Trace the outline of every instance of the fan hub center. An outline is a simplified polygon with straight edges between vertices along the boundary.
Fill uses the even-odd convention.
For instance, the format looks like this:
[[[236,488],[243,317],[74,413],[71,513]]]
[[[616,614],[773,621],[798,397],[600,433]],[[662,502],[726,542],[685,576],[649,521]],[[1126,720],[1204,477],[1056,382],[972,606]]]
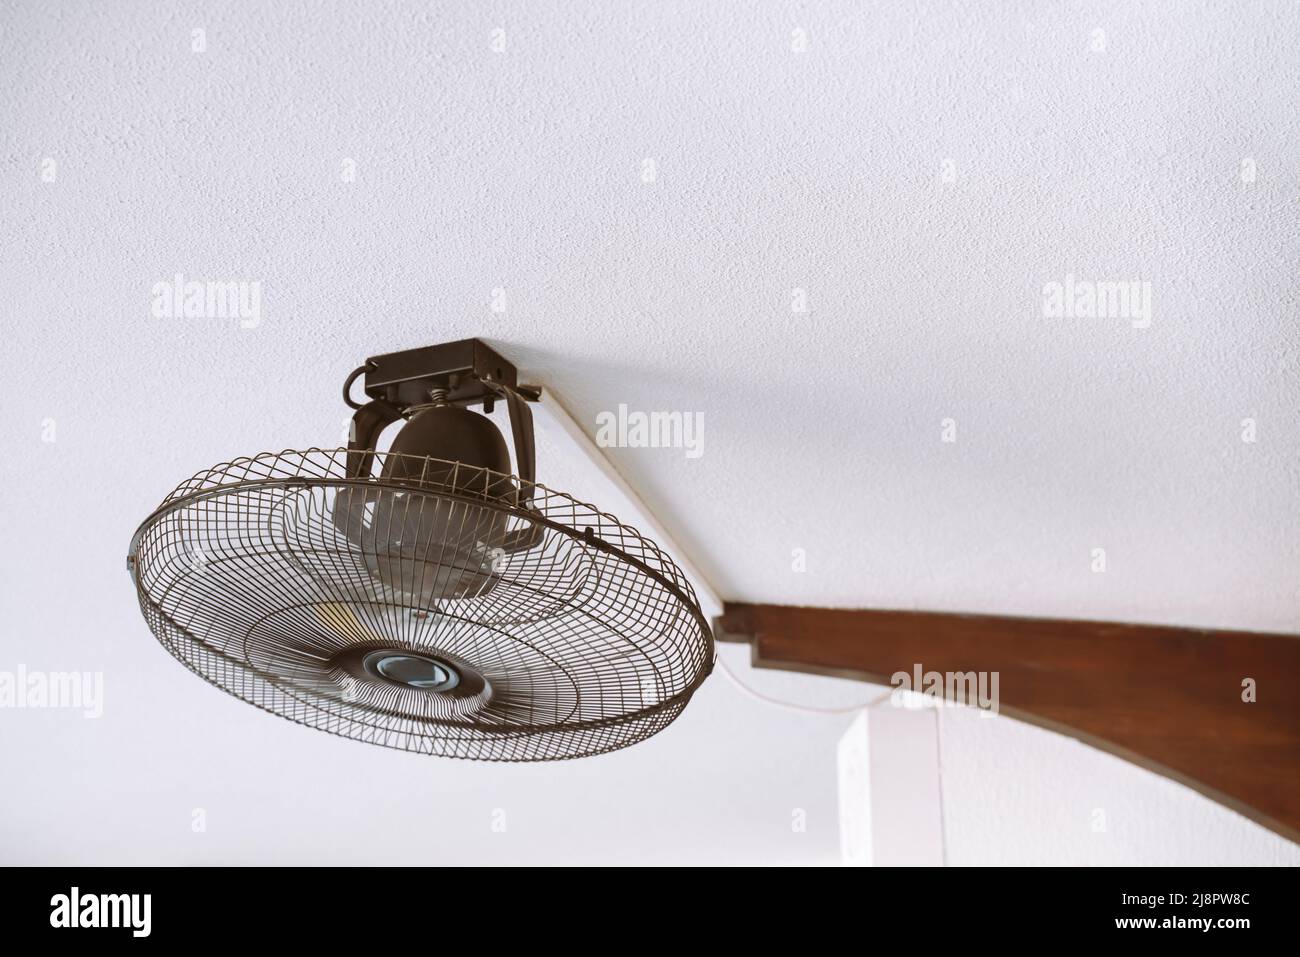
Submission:
[[[372,652],[364,657],[363,666],[368,674],[375,678],[391,683],[424,691],[444,692],[456,688],[460,682],[460,675],[457,669],[446,661],[433,657],[395,650],[381,650]]]

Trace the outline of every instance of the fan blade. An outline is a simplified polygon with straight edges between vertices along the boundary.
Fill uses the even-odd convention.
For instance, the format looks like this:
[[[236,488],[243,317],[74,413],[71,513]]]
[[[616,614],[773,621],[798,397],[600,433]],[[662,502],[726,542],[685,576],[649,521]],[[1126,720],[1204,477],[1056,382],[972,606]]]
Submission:
[[[715,628],[717,640],[751,642],[754,666],[851,677],[886,684],[897,672],[999,672],[999,709],[1013,717],[1066,734],[1187,785],[1295,842],[1300,836],[1300,636],[1081,621],[894,611],[856,610],[728,603]]]

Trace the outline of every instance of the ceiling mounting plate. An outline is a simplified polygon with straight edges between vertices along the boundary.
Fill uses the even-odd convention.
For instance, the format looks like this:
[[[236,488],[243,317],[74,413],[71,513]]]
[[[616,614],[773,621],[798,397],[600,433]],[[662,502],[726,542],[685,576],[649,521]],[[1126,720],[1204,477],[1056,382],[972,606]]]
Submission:
[[[487,383],[495,383],[521,393],[526,399],[537,400],[536,390],[518,384],[516,366],[479,339],[467,339],[454,342],[374,356],[366,359],[364,392],[371,399],[384,401],[399,407],[417,405],[427,401],[430,390],[445,390],[447,402],[458,405],[492,404],[502,393]]]

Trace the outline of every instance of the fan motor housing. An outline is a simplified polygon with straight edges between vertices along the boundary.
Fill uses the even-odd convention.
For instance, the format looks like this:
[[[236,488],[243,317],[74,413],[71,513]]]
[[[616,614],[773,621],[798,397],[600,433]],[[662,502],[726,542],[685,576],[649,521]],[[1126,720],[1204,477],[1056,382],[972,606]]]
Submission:
[[[442,478],[424,473],[418,459],[423,458],[456,462],[502,474],[511,474],[510,454],[505,439],[494,423],[484,415],[463,407],[451,405],[431,405],[416,412],[395,437],[390,450],[393,454],[384,462],[383,477],[395,480],[421,480],[425,482],[440,482]]]

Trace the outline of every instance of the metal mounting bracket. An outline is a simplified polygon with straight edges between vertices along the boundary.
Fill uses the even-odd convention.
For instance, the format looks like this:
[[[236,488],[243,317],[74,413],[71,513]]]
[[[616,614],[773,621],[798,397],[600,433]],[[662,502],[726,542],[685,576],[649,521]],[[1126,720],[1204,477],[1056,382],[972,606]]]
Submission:
[[[372,356],[349,376],[343,388],[344,400],[356,410],[349,446],[348,475],[361,476],[368,475],[380,431],[411,408],[428,403],[432,393],[438,393],[447,403],[467,407],[481,404],[485,413],[491,414],[498,399],[505,399],[511,424],[517,474],[526,483],[524,499],[530,501],[536,472],[534,430],[529,402],[540,401],[541,387],[518,384],[517,367],[479,339],[467,339],[433,346]],[[364,374],[363,392],[371,401],[359,404],[350,398],[351,386]]]

